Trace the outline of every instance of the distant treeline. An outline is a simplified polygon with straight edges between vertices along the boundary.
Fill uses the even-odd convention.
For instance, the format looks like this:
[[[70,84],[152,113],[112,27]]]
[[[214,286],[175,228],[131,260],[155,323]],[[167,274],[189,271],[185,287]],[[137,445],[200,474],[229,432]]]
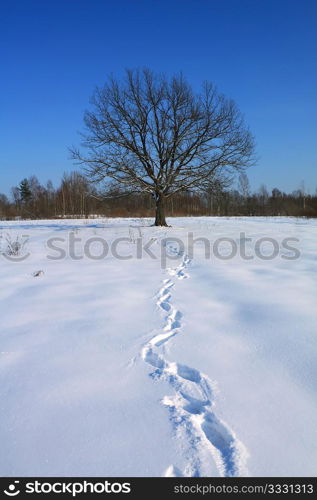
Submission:
[[[146,193],[126,194],[112,189],[111,193],[107,193],[90,183],[79,171],[64,175],[59,186],[55,188],[50,180],[46,185],[42,185],[35,176],[22,180],[20,184],[12,189],[11,200],[5,194],[0,194],[0,218],[5,219],[26,218],[26,219],[102,216],[117,217],[153,217],[155,205],[150,195]],[[166,212],[168,216],[193,216],[206,215],[229,216],[296,216],[317,217],[317,193],[313,195],[307,194],[303,187],[289,194],[282,192],[276,188],[269,192],[263,184],[257,192],[251,193],[246,173],[240,177],[237,189],[223,188],[219,186],[209,191],[195,192],[186,191],[166,201]]]

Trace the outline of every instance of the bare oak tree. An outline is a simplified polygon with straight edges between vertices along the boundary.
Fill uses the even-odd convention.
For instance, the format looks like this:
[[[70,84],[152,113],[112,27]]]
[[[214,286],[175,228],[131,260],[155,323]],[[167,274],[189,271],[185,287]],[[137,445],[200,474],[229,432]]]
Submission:
[[[85,113],[86,130],[83,145],[88,150],[85,155],[77,149],[71,149],[73,159],[83,164],[90,179],[97,182],[106,181],[109,186],[123,185],[125,192],[147,192],[152,194],[156,204],[156,212],[155,225],[166,226],[164,206],[166,199],[182,191],[208,188],[233,172],[242,170],[253,162],[254,141],[244,122],[241,114],[233,101],[226,98],[218,92],[213,84],[205,83],[200,94],[195,94],[182,75],[175,76],[170,79],[163,75],[158,75],[147,69],[141,70],[127,70],[124,79],[120,82],[111,76],[103,88],[97,88],[92,99],[93,110]]]

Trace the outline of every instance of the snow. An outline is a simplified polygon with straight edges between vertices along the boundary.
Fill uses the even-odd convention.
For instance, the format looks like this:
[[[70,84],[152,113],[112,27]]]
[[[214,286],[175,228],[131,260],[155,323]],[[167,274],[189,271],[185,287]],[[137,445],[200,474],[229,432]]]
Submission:
[[[0,305],[0,383],[1,390],[0,474],[6,476],[315,476],[317,461],[317,386],[316,367],[317,341],[316,220],[289,218],[198,217],[169,219],[170,228],[154,228],[151,219],[64,220],[0,222],[2,252],[6,249],[6,238],[23,237],[27,242],[22,252],[31,254],[23,260],[0,255],[1,300]],[[238,246],[244,242],[249,261],[238,255],[230,259],[205,258],[205,242],[201,237],[214,242],[219,238],[231,238]],[[279,247],[279,254],[270,260],[254,255],[255,242],[264,237],[274,239]],[[285,238],[297,238],[288,244],[299,249],[300,257],[293,260],[294,252],[285,248]],[[262,255],[267,258],[272,252],[272,243],[268,240],[261,243]],[[108,243],[109,251],[104,258],[90,258],[102,253],[100,237]],[[63,255],[50,247],[49,238],[62,238],[53,244],[65,250]],[[123,258],[117,259],[109,247],[120,238],[117,248]],[[186,245],[190,231],[197,240],[193,251]],[[225,256],[232,250],[232,244],[222,242],[219,247]],[[162,266],[161,249],[168,249],[167,267]],[[73,259],[70,254],[72,238],[78,238]],[[150,245],[140,259],[140,243]],[[179,249],[174,237],[184,242],[184,248]]]

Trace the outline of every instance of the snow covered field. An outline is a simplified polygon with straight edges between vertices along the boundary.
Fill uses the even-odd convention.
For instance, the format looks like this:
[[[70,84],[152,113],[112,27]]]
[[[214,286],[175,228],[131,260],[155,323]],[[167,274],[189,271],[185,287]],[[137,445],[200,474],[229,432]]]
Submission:
[[[18,256],[0,255],[1,300],[0,307],[0,444],[0,474],[11,476],[315,476],[317,469],[317,252],[317,221],[286,218],[201,218],[170,218],[170,228],[154,228],[148,219],[116,219],[0,222],[2,253],[17,237],[28,240]],[[201,238],[192,246],[188,242],[192,238]]]

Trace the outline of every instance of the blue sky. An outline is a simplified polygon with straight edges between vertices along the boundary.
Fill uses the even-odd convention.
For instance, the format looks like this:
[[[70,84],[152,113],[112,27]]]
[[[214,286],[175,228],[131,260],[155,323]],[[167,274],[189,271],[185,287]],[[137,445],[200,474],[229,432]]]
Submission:
[[[203,80],[210,80],[217,84],[219,90],[235,100],[244,114],[257,142],[258,164],[247,172],[254,189],[262,183],[288,191],[296,189],[303,180],[309,192],[315,192],[317,185],[316,133],[317,129],[317,4],[315,0],[66,0],[16,0],[2,4],[0,26],[1,73],[0,84],[0,192],[7,192],[23,178],[35,174],[42,183],[50,179],[57,184],[63,172],[74,169],[67,148],[79,144],[84,110],[89,108],[89,99],[96,85],[102,85],[110,73],[121,76],[125,68],[147,67],[170,74],[181,70],[197,91]]]

